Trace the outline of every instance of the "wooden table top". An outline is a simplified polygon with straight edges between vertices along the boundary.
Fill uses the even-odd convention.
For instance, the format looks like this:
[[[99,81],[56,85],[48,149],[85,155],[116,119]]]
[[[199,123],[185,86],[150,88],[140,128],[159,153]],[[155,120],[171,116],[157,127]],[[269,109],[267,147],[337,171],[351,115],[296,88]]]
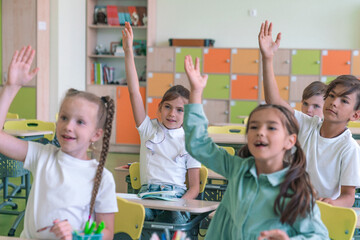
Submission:
[[[51,131],[47,131],[29,130],[18,130],[8,129],[4,129],[3,131],[8,134],[13,136],[22,137],[36,136],[41,135],[53,134],[53,132]]]

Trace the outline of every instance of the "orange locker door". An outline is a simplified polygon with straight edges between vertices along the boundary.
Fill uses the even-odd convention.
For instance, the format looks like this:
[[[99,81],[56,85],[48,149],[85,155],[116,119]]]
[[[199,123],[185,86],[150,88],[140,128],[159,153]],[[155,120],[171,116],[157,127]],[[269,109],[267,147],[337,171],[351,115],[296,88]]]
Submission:
[[[276,80],[279,91],[281,98],[288,102],[289,99],[289,89],[290,81],[289,76],[276,76]],[[263,84],[262,82],[261,99],[264,100],[265,100],[264,93],[264,89]]]
[[[148,73],[147,84],[148,89],[148,93],[147,93],[149,97],[162,97],[164,94],[173,84],[174,79],[173,74],[169,73]]]
[[[154,98],[148,97],[147,100],[147,114],[150,118],[151,119],[157,118],[158,116],[158,106],[161,101],[161,98]]]
[[[232,59],[231,63],[232,73],[249,74],[258,74],[259,70],[259,50],[257,49],[232,49]]]
[[[208,48],[204,49],[204,73],[230,73],[230,49],[211,49]]]
[[[352,68],[352,74],[358,77],[360,77],[360,57],[359,50],[355,50],[353,51]]]
[[[256,75],[232,75],[231,79],[231,99],[241,99],[254,100],[258,99],[258,76]]]
[[[116,104],[117,108],[116,113],[116,144],[140,144],[140,140],[138,132],[136,126],[130,101],[128,89],[126,86],[120,86],[116,88]],[[145,94],[146,90],[145,87],[140,87],[140,92],[142,96],[145,107]]]
[[[323,50],[322,53],[322,75],[339,75],[350,74],[351,64],[351,51],[345,50]]]

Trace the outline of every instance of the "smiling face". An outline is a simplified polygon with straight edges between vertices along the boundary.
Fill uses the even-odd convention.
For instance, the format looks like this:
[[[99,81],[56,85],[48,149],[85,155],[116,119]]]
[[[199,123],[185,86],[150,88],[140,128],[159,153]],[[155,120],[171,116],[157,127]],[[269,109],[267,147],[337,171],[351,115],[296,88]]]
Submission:
[[[295,144],[296,138],[296,134],[289,135],[287,130],[284,125],[281,117],[284,117],[280,110],[273,108],[265,108],[252,113],[252,114],[249,120],[247,136],[248,146],[249,150],[254,157],[257,168],[264,165],[272,168],[271,172],[282,169],[285,152],[290,149]]]
[[[329,122],[345,124],[346,125],[349,120],[353,121],[357,119],[359,114],[358,111],[354,110],[357,96],[356,92],[346,95],[342,94],[349,89],[340,84],[335,86],[329,93],[329,94],[325,100],[324,107],[324,120]]]
[[[62,151],[74,157],[81,159],[88,159],[87,154],[87,150],[91,143],[97,141],[102,135],[103,131],[101,128],[97,128],[97,123],[98,105],[83,98],[79,97],[68,97],[62,103],[57,123],[56,134]]]
[[[169,129],[176,129],[181,127],[183,123],[184,113],[184,104],[187,104],[188,102],[185,98],[181,97],[177,97],[176,99],[168,101],[164,101],[161,105],[159,109],[160,113],[161,121],[164,126]]]
[[[312,117],[314,116],[318,116],[321,118],[323,118],[323,110],[324,100],[322,95],[315,95],[303,101],[302,102],[301,111],[306,114]]]

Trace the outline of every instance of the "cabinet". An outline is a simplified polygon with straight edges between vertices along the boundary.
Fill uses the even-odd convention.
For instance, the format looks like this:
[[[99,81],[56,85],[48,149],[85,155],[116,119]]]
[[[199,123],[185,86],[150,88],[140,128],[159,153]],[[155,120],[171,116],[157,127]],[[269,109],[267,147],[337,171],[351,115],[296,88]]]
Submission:
[[[105,24],[94,24],[94,18],[95,6],[105,6],[113,5],[120,9],[128,9],[129,6],[143,7],[147,8],[147,26],[132,26],[134,35],[134,40],[146,41],[146,46],[155,46],[155,24],[156,0],[91,0],[87,0],[86,13],[86,89],[100,96],[107,95],[111,96],[115,102],[115,115],[111,140],[110,151],[138,152],[140,141],[133,117],[128,90],[126,85],[111,84],[103,85],[94,84],[94,63],[100,63],[107,66],[113,70],[114,76],[114,81],[124,84],[126,75],[125,70],[124,56],[116,56],[110,53],[111,46],[119,45],[122,37],[121,31],[125,26],[113,26]],[[146,63],[150,63],[149,67],[155,72],[148,80],[156,85],[156,88],[151,88],[150,95],[157,96],[162,94],[162,89],[165,89],[174,82],[172,78],[168,83],[161,83],[162,88],[157,90],[157,81],[150,80],[153,79],[162,82],[163,77],[165,80],[167,76],[159,75],[156,72],[164,72],[173,70],[174,55],[167,55],[166,49],[155,51],[149,49],[146,55],[136,55],[135,59],[138,76],[144,78],[143,81],[148,77],[146,73]],[[146,84],[145,80],[140,83],[140,89],[145,105],[147,93]],[[165,59],[161,64],[152,59]],[[149,62],[146,58],[149,57]],[[150,86],[155,86],[151,83]]]
[[[347,50],[322,50],[322,75],[343,75],[350,74],[351,70],[351,51]]]
[[[7,70],[14,52],[24,46],[30,45],[37,51],[33,62],[32,69],[36,66],[41,69],[33,80],[20,90],[10,107],[8,111],[18,113],[21,118],[28,118],[44,120],[49,120],[49,72],[50,66],[48,61],[50,36],[48,27],[49,23],[50,0],[1,0],[1,40],[2,44],[1,49],[1,73],[0,86],[6,81],[7,75]],[[38,24],[43,27],[37,27]]]

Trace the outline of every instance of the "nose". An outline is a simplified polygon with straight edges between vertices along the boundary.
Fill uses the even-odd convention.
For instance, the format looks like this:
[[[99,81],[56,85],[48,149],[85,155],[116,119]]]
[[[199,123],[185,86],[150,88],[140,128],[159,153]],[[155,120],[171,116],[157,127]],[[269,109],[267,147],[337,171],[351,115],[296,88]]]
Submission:
[[[174,108],[170,110],[169,114],[170,116],[174,116],[175,114],[176,108],[175,110]]]
[[[265,133],[264,129],[265,131],[264,127],[260,127],[259,129],[258,127],[257,136],[264,136],[265,134]]]

